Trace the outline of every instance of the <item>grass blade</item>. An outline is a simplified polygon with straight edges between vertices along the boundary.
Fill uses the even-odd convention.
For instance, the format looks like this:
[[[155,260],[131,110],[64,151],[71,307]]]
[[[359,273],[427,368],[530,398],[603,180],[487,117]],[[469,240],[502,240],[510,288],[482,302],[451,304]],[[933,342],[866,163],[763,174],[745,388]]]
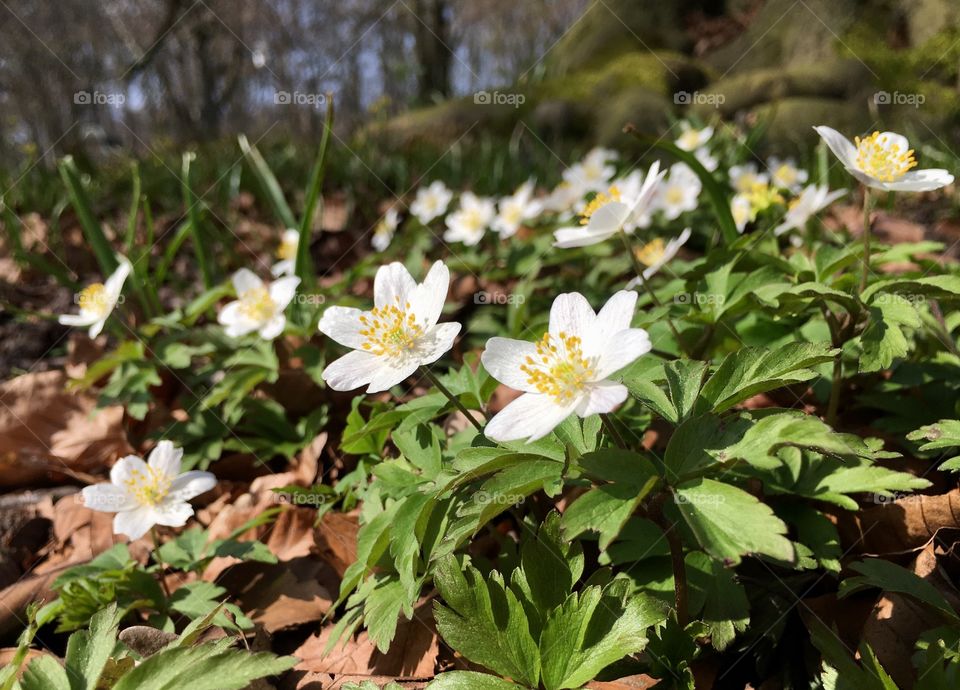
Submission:
[[[298,245],[295,264],[295,273],[301,280],[304,287],[312,287],[314,283],[314,271],[309,251],[311,238],[310,237],[314,216],[318,209],[322,214],[322,199],[321,190],[324,177],[327,148],[334,120],[334,103],[332,93],[326,94],[327,106],[323,134],[317,156],[312,170],[309,184],[306,191],[305,206],[299,228],[300,238]]]
[[[197,155],[192,152],[185,152],[182,157],[182,173],[181,180],[182,184],[183,202],[185,206],[197,260],[200,268],[205,289],[211,289],[214,284],[214,271],[207,257],[202,230],[202,221],[200,211],[198,207],[200,202],[196,198],[190,185],[190,176],[191,164]]]
[[[299,226],[284,196],[281,188],[275,176],[256,147],[250,144],[244,135],[240,135],[237,139],[244,156],[248,159],[255,174],[274,211],[283,224],[285,228],[295,228]]]
[[[104,234],[101,226],[94,216],[89,199],[82,185],[80,174],[72,157],[67,155],[60,163],[59,170],[73,206],[77,214],[82,230],[93,250],[104,277],[111,275],[117,267],[118,263],[113,250]]]

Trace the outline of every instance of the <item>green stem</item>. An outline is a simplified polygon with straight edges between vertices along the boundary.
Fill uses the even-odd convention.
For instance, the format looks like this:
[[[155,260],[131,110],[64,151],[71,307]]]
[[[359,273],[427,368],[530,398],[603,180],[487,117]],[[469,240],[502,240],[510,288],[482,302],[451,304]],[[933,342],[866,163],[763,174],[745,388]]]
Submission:
[[[476,428],[478,432],[483,433],[483,428],[476,419],[457,397],[452,394],[426,366],[421,366],[421,370],[434,386],[444,394]]]
[[[159,569],[159,578],[160,584],[168,600],[170,599],[171,593],[166,583],[164,576],[166,569],[166,567],[159,553],[160,547],[160,541],[155,526],[151,528],[151,534],[154,546],[153,555]]]
[[[862,259],[863,267],[860,284],[860,292],[862,293],[866,288],[870,271],[870,255],[871,225],[870,216],[872,205],[872,198],[868,187],[864,186],[863,191],[863,257]]]
[[[619,234],[622,240],[628,255],[631,259],[635,272],[640,283],[649,295],[653,303],[658,309],[664,306],[646,280],[643,275],[644,268],[637,258],[633,250],[630,240],[625,232],[621,231]],[[669,327],[677,342],[677,345],[683,354],[687,354],[678,330],[670,317],[667,315],[665,319]]]

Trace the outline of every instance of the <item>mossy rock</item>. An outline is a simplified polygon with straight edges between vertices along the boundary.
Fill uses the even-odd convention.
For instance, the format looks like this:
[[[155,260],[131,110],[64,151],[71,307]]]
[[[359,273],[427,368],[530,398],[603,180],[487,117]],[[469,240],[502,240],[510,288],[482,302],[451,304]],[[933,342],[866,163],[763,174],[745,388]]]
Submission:
[[[937,34],[943,31],[960,26],[960,4],[953,0],[899,0],[899,6],[904,15],[911,45],[918,45],[932,38]]]
[[[701,93],[708,97],[703,104],[694,104],[693,111],[703,119],[717,113],[724,117],[731,117],[737,113],[773,101],[796,97],[844,99],[854,97],[866,96],[866,90],[872,92],[870,72],[863,64],[855,60],[834,59],[820,64],[800,66],[788,69],[776,68],[763,68],[728,76],[713,83]]]
[[[581,70],[598,68],[617,56],[631,52],[647,52],[658,49],[681,50],[688,42],[681,28],[679,3],[656,0],[605,0],[590,4],[585,12],[550,51],[544,61],[546,74],[553,77],[567,75]]]
[[[813,127],[817,125],[828,125],[849,136],[863,132],[876,122],[865,101],[857,102],[831,98],[792,97],[776,100],[758,107],[751,112],[750,119],[764,124],[765,128],[761,147],[785,152],[793,149],[800,151],[808,150],[820,140]]]
[[[641,87],[637,87],[623,92],[596,111],[594,129],[595,143],[606,146],[615,146],[629,151],[641,147],[636,139],[623,133],[624,126],[629,123],[634,125],[640,133],[656,137],[670,126],[671,114],[674,108],[672,100],[664,96]]]
[[[562,78],[549,78],[535,87],[535,92],[539,97],[590,102],[613,96],[629,89],[641,88],[666,96],[683,90],[692,91],[703,87],[709,80],[709,71],[703,64],[685,55],[671,51],[641,52],[633,51],[616,56],[597,68],[579,70]]]
[[[868,6],[880,8],[883,3],[876,1],[865,3],[855,0],[767,0],[745,32],[729,43],[705,57],[705,61],[725,75],[775,66],[783,68],[829,60],[838,55],[842,36],[865,15],[872,16]],[[879,11],[874,14],[879,22],[882,18]]]

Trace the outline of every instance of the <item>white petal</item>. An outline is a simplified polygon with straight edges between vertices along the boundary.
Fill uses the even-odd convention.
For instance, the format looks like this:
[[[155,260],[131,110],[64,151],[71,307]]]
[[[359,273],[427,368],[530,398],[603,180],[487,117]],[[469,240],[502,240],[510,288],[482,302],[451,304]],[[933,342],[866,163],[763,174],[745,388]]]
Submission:
[[[92,339],[96,338],[100,334],[106,322],[106,316],[93,323],[90,327],[88,333],[88,337]]]
[[[906,137],[898,133],[889,131],[880,132],[878,139],[878,143],[886,150],[892,150],[895,146],[899,148],[900,153],[905,153],[910,149],[908,141]]]
[[[602,381],[590,386],[586,396],[582,398],[576,410],[577,414],[582,417],[586,417],[596,414],[611,412],[624,402],[628,395],[628,389],[623,385],[608,381]]]
[[[239,300],[230,302],[221,309],[217,318],[219,324],[226,326],[236,323],[240,318],[239,309],[241,304]]]
[[[153,519],[156,524],[171,527],[182,527],[194,513],[193,507],[189,503],[173,501],[168,498],[159,505],[153,508]]]
[[[171,484],[167,499],[178,502],[186,501],[194,497],[213,489],[216,485],[217,481],[215,476],[211,472],[198,471],[194,470],[179,475]]]
[[[549,320],[549,333],[556,338],[561,333],[577,336],[583,338],[594,326],[596,319],[596,315],[585,297],[581,293],[574,292],[557,295],[552,305]]]
[[[121,292],[124,283],[131,271],[132,266],[126,258],[122,256],[118,256],[119,262],[119,266],[114,272],[106,281],[104,285],[105,291],[114,305],[116,303]]]
[[[116,534],[123,534],[129,537],[130,541],[138,539],[143,536],[156,524],[154,510],[148,506],[143,506],[133,510],[120,512],[115,515],[113,522],[113,529]]]
[[[82,491],[83,504],[89,509],[102,512],[116,512],[134,509],[138,504],[134,498],[129,494],[127,490],[112,483],[106,482],[85,487]]]
[[[410,293],[407,298],[411,305],[410,309],[422,327],[429,328],[436,324],[441,314],[449,288],[450,279],[449,268],[441,261],[437,261],[432,266],[422,284],[417,285]]]
[[[318,330],[328,337],[345,346],[356,349],[360,348],[366,338],[358,333],[365,328],[359,319],[364,313],[360,309],[336,306],[326,308],[318,325]]]
[[[277,280],[272,283],[269,288],[269,294],[271,298],[277,306],[278,310],[283,311],[293,299],[297,288],[300,282],[300,278],[293,276],[289,276]]]
[[[407,296],[415,288],[416,283],[405,267],[400,262],[394,262],[388,265],[383,266],[377,271],[374,284],[374,299],[376,307],[380,308],[398,303],[402,306],[407,300]]]
[[[614,294],[606,303],[597,314],[595,328],[608,335],[630,328],[638,295],[634,291],[621,290]]]
[[[283,314],[278,314],[272,318],[259,328],[258,332],[261,337],[266,340],[272,340],[278,336],[283,332],[287,320]]]
[[[275,263],[271,268],[272,275],[276,277],[286,275],[292,275],[295,269],[295,260],[282,260]]]
[[[384,365],[383,359],[367,352],[359,351],[353,351],[329,364],[324,370],[321,375],[328,386],[337,391],[350,391],[370,383],[377,372]]]
[[[261,325],[253,321],[238,312],[235,316],[233,321],[225,324],[225,334],[230,337],[235,338],[241,337],[258,329]]]
[[[644,329],[628,329],[614,334],[607,342],[606,348],[602,351],[596,369],[596,375],[598,379],[603,379],[625,367],[644,354],[648,353],[652,347],[649,335]]]
[[[147,465],[140,457],[129,455],[118,460],[111,469],[110,478],[112,484],[123,487],[128,481],[134,480],[134,475],[145,476],[147,472]]]
[[[87,327],[102,319],[98,316],[82,313],[74,315],[75,314],[60,315],[58,318],[58,322],[62,325],[80,327]]]
[[[622,229],[624,223],[627,219],[631,212],[631,207],[622,202],[609,202],[595,211],[589,220],[588,227],[589,233],[611,235]]]
[[[559,248],[572,248],[592,245],[603,241],[609,237],[608,235],[599,235],[591,233],[584,227],[568,227],[559,229],[554,232],[555,241],[553,246]]]
[[[252,289],[263,287],[263,281],[251,271],[245,268],[241,268],[233,274],[232,281],[236,294],[239,295]]]
[[[835,154],[845,167],[850,168],[855,168],[856,153],[856,149],[852,142],[836,130],[827,126],[815,126],[814,128],[834,154]]]
[[[401,383],[411,376],[419,369],[420,361],[413,357],[408,357],[397,360],[393,358],[381,357],[381,365],[374,374],[367,389],[367,393],[373,393],[385,391],[392,387]]]
[[[456,322],[447,322],[435,326],[418,339],[416,346],[417,361],[421,364],[429,364],[434,362],[451,349],[455,339],[461,329],[461,324]]]
[[[935,190],[953,183],[954,176],[944,169],[925,169],[908,172],[895,182],[886,183],[885,188],[892,191],[906,191],[919,192]]]
[[[176,448],[172,442],[168,440],[160,440],[148,457],[148,463],[149,467],[166,475],[173,479],[179,474],[183,452],[183,448]]]
[[[502,442],[526,438],[529,443],[547,435],[574,411],[576,404],[562,406],[557,404],[552,397],[540,394],[524,393],[501,410],[484,428],[484,435],[495,441]]]
[[[493,337],[487,341],[485,349],[481,355],[481,361],[485,369],[498,381],[514,389],[526,392],[532,392],[537,389],[527,382],[527,376],[519,368],[525,364],[528,357],[534,357],[536,353],[536,345],[530,342],[500,337]]]

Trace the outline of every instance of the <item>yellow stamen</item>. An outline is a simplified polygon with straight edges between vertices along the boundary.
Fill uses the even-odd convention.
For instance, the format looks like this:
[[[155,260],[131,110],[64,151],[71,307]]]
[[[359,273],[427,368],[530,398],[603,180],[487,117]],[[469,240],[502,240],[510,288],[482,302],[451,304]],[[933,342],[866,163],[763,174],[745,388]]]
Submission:
[[[111,308],[105,286],[101,283],[93,283],[82,290],[79,295],[78,300],[79,307],[84,311],[102,314],[106,313]]]
[[[583,357],[581,338],[560,332],[556,339],[547,332],[536,344],[536,357],[529,355],[519,369],[527,376],[527,382],[534,386],[539,393],[551,396],[559,404],[569,404],[583,389],[585,385],[596,379],[595,360]]]
[[[140,504],[154,506],[158,505],[168,495],[173,479],[164,473],[147,466],[145,473],[137,469],[131,470],[131,477],[124,482],[125,486]]]
[[[239,311],[251,320],[255,322],[262,323],[267,321],[273,317],[276,311],[276,304],[271,297],[268,290],[263,286],[257,286],[245,291],[239,295]]]
[[[296,257],[298,241],[294,240],[283,239],[277,250],[277,258],[284,260],[292,260]]]
[[[365,328],[358,333],[366,338],[360,347],[364,350],[378,356],[397,356],[412,348],[425,331],[417,321],[408,301],[401,309],[398,296],[395,304],[373,308],[368,315],[362,315],[359,320]]]
[[[665,254],[666,248],[665,242],[660,238],[656,238],[635,250],[635,254],[637,258],[643,265],[648,266],[653,265],[662,259]]]
[[[899,143],[889,142],[885,134],[876,131],[865,138],[856,137],[855,142],[857,150],[856,163],[858,168],[864,173],[883,182],[893,182],[917,165],[913,149],[904,151]]]
[[[612,202],[618,202],[622,199],[618,186],[611,186],[607,193],[600,192],[588,203],[581,214],[581,225],[587,225],[594,214],[601,208]]]

